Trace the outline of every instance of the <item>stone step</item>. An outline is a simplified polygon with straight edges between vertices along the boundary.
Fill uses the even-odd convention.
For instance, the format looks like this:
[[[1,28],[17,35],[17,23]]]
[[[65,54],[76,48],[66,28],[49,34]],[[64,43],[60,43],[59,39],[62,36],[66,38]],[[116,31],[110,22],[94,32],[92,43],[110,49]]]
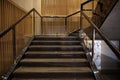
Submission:
[[[28,49],[28,51],[84,51],[82,46],[36,46],[38,45],[34,46],[31,45]]]
[[[47,53],[49,54],[39,53],[26,53],[24,57],[27,58],[86,58],[86,55],[84,53],[78,54],[68,54],[70,53],[66,54],[51,54]]]
[[[81,42],[79,41],[45,41],[36,40],[32,41],[31,45],[51,45],[52,46],[57,45],[61,46],[62,45],[67,45],[72,46],[81,45]]]
[[[21,66],[34,67],[39,67],[37,66],[42,67],[87,67],[85,66],[89,67],[89,62],[85,59],[66,59],[68,58],[64,59],[59,59],[55,58],[57,59],[23,59],[20,63]]]
[[[13,74],[15,75],[12,77],[21,78],[80,78],[93,77],[93,74],[90,68],[88,67],[19,67],[18,70],[17,68]]]
[[[41,78],[35,79],[36,78],[32,79],[25,78],[27,79],[15,78],[11,79],[14,80],[94,80],[96,79],[92,78],[88,77],[90,78],[81,78],[83,79],[79,78],[59,78],[61,79],[57,78]]]
[[[76,37],[69,37],[71,36],[65,37],[58,37],[54,36],[56,37],[50,36],[51,37],[45,36],[47,37],[43,36],[45,37],[39,36],[37,36],[37,38],[36,36],[34,40],[45,40],[46,41],[55,40],[62,41],[60,40],[65,41],[76,40],[80,40],[80,38]]]

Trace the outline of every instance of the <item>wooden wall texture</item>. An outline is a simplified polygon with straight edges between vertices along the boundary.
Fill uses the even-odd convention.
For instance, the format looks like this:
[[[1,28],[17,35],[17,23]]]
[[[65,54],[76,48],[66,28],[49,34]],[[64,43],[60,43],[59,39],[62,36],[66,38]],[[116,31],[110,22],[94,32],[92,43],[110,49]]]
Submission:
[[[50,15],[66,15],[67,13],[67,0],[41,0],[41,4],[42,2],[41,7],[41,11],[42,15],[47,15],[45,16]]]
[[[41,11],[42,15],[47,16],[65,16],[69,14],[73,13],[80,10],[80,4],[86,1],[87,0],[41,0],[42,5],[41,6]],[[67,23],[68,22],[67,30],[64,24],[64,20],[63,22],[60,18],[60,21],[59,18],[55,20],[56,19],[44,19],[43,29],[43,33],[47,35],[51,34],[56,35],[64,34],[72,32],[80,28],[80,14],[77,14],[69,18],[68,19]],[[86,5],[83,7],[87,9],[92,9],[92,3],[90,3]],[[92,12],[86,12],[87,15],[92,16]],[[56,25],[49,25],[51,24],[55,23],[54,24]],[[86,21],[85,23],[82,25],[86,25]],[[59,30],[60,26],[61,28],[63,29]],[[63,32],[65,31],[66,33]]]
[[[8,32],[5,36],[1,37],[0,38],[0,76],[6,73],[10,68],[14,61],[13,56],[13,37],[12,30]],[[26,13],[26,12],[20,9],[12,4],[7,0],[0,0],[0,33],[6,29],[17,20]],[[16,45],[17,43],[16,47],[17,45],[16,50],[17,48],[16,55],[18,56],[25,43],[24,40],[26,35],[32,35],[32,16],[30,15],[28,16],[26,17],[28,18],[26,18],[16,26]]]

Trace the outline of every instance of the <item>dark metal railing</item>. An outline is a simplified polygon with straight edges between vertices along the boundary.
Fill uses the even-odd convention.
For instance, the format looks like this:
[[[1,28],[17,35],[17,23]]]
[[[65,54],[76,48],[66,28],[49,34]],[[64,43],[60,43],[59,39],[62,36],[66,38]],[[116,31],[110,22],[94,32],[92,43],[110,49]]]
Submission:
[[[97,27],[95,23],[94,25],[94,22],[82,11],[84,11],[83,6],[91,2],[92,1],[94,0],[89,0],[81,4],[81,13],[85,18],[92,26],[93,30],[93,34],[92,45],[94,50],[94,44],[95,36],[93,35],[97,34],[95,32],[96,31],[101,37],[111,49],[117,57],[119,60],[120,58],[120,53],[118,49],[113,45],[112,44],[110,41],[105,35],[98,27],[98,25]],[[92,52],[94,56],[94,51],[93,49]],[[81,26],[82,26],[82,25],[81,24]],[[95,31],[94,30],[95,28]]]
[[[73,13],[66,16],[66,18],[70,17],[78,13],[80,13],[80,9],[79,11],[77,11]]]
[[[42,16],[42,18],[65,18],[65,16]]]
[[[85,5],[91,2],[91,1],[95,1],[93,0],[87,0],[87,1],[81,4],[81,10],[83,10],[84,5]]]
[[[92,26],[94,30],[95,28],[95,30],[101,37],[111,49],[115,54],[116,55],[119,60],[120,58],[120,53],[118,49],[114,46],[112,44],[110,41],[100,29],[95,25],[87,15],[83,12],[82,13],[83,15]]]

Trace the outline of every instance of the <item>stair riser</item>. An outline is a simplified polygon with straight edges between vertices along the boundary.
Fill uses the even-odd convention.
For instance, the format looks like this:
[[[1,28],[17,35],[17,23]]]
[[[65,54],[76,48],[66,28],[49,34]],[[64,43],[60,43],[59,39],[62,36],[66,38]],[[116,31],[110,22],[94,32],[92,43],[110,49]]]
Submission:
[[[79,36],[78,32],[74,32],[76,33],[72,33],[68,36]]]
[[[85,54],[27,54],[26,53],[25,58],[86,58]]]
[[[70,36],[79,36],[79,34],[77,33],[74,33],[70,34]]]
[[[47,48],[41,47],[42,48],[36,47],[31,47],[27,50],[32,51],[84,51],[83,48],[79,48],[78,46],[78,48],[70,47],[65,48],[59,47],[45,47]]]
[[[62,41],[60,40],[64,41],[68,41],[77,40],[77,41],[81,39],[78,38],[36,38],[33,40],[43,40],[48,41],[52,40],[53,42],[53,40]]]
[[[30,67],[39,67],[37,66],[42,67],[88,67],[89,65],[89,63],[87,62],[68,62],[70,63],[66,62],[45,62],[47,63],[43,62],[21,62],[20,64],[21,66]]]
[[[36,78],[34,79],[39,78],[92,78],[90,77],[94,75],[90,72],[80,73],[61,73],[63,72],[59,73],[27,73],[23,72],[25,73],[15,73],[14,76],[16,78]]]
[[[81,45],[80,42],[32,42],[31,45],[52,45],[50,46],[55,45],[67,45],[72,46],[77,45]]]

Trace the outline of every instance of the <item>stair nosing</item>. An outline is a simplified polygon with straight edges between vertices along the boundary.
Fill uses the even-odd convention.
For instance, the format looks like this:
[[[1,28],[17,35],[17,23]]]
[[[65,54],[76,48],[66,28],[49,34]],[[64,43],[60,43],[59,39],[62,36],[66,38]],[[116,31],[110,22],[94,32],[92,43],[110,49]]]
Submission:
[[[20,61],[23,62],[88,62],[87,59],[76,59],[72,58],[71,60],[71,58],[69,59],[65,58],[67,59],[62,58],[60,59],[55,58],[57,59],[54,58],[54,59],[43,58],[45,59],[36,59],[30,58],[32,59],[24,59]]]
[[[20,67],[14,71],[16,72],[14,73],[26,73],[24,72],[29,73],[46,73],[44,72],[49,73],[72,73],[70,72],[75,73],[83,73],[90,72],[91,73],[92,72],[90,68],[88,67]]]

